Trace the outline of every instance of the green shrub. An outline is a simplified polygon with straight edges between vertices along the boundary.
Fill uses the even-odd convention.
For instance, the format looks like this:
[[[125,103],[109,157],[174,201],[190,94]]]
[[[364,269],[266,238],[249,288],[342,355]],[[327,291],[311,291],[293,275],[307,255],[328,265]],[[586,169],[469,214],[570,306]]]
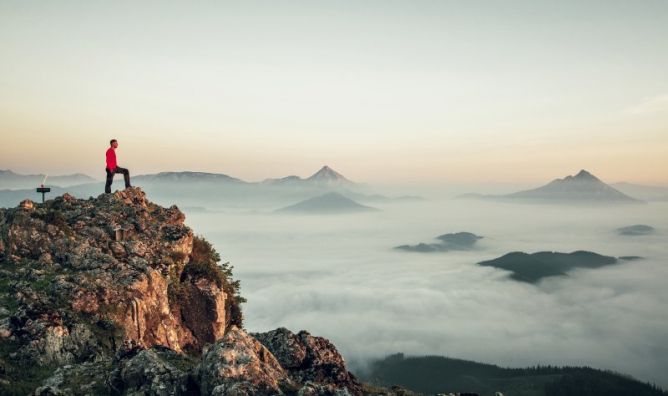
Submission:
[[[226,309],[231,313],[231,323],[242,327],[242,316],[240,304],[247,301],[239,294],[240,286],[240,280],[233,280],[233,267],[227,262],[219,264],[221,259],[219,254],[207,240],[199,236],[195,236],[193,240],[193,247],[189,262],[184,268],[180,277],[180,282],[184,282],[188,279],[207,279],[212,281],[230,297],[226,303]],[[169,290],[174,298],[180,291],[180,285],[174,284]]]

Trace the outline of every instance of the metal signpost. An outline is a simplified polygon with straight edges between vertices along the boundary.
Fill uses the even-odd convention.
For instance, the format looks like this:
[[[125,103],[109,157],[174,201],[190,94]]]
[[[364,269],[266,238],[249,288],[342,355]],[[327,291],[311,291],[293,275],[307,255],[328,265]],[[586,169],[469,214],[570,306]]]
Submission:
[[[44,184],[48,175],[45,175],[45,176],[42,182],[38,188],[36,190],[37,193],[41,193],[42,195],[42,203],[46,202],[45,201],[45,195],[46,193],[51,191],[52,190],[48,187],[44,187]]]

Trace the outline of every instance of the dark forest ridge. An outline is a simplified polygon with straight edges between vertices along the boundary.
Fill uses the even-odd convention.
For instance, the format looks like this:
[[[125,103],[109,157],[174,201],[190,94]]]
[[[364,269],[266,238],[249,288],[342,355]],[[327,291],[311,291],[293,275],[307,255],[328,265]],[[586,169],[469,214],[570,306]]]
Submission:
[[[623,395],[646,396],[664,396],[668,394],[656,386],[641,382],[629,376],[611,371],[600,370],[589,367],[561,367],[544,365],[524,368],[506,368],[495,365],[441,356],[409,356],[399,353],[375,361],[370,365],[369,370],[361,375],[363,380],[372,381],[378,385],[388,385],[397,384],[416,392],[427,394],[443,394],[451,392],[473,392],[485,396],[492,396],[499,392],[505,395],[520,396],[572,396],[579,395],[598,396]]]

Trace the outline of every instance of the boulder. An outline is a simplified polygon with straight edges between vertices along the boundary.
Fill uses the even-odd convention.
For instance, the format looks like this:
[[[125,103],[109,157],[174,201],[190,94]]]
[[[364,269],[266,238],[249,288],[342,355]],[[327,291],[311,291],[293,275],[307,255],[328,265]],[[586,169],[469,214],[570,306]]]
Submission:
[[[208,395],[269,395],[282,394],[284,388],[295,387],[288,375],[278,361],[265,346],[242,330],[233,326],[224,337],[213,345],[204,355],[198,369],[201,393]]]

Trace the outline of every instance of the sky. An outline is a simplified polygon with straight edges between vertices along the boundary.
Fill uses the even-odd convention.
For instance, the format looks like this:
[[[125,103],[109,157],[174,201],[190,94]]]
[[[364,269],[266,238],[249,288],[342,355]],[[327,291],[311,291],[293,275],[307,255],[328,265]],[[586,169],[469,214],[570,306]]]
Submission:
[[[605,181],[666,185],[668,181],[668,7],[667,1],[391,1],[192,2],[0,1],[0,168],[23,173],[61,174],[83,172],[102,180],[104,176],[104,153],[111,138],[119,139],[118,160],[134,174],[186,170],[224,173],[250,181],[293,174],[307,176],[326,163],[352,180],[371,183],[539,183],[587,169]]]

